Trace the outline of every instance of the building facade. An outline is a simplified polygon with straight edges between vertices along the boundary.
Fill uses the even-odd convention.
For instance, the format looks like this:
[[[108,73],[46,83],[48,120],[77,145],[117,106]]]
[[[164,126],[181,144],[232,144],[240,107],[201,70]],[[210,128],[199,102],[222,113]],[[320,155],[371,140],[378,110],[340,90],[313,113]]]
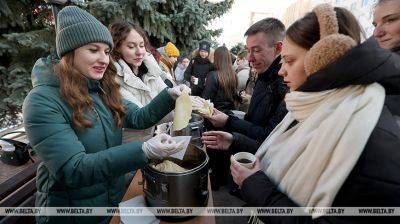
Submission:
[[[287,9],[282,19],[286,26],[290,26],[294,21],[302,17],[306,13],[312,10],[313,7],[319,4],[324,3],[329,3],[335,6],[343,7],[349,10],[353,13],[360,23],[364,30],[367,38],[372,35],[374,28],[372,24],[373,16],[373,8],[377,1],[378,0],[298,0],[290,5]]]

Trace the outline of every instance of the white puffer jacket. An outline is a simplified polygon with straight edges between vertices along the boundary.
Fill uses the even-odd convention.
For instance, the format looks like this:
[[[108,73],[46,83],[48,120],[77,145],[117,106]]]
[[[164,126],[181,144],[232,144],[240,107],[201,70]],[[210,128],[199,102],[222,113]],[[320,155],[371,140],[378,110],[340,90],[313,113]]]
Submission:
[[[160,76],[164,72],[162,72],[153,56],[149,53],[145,53],[143,64],[148,68],[148,72],[142,76],[142,79],[136,76],[126,62],[121,59],[114,63],[117,69],[118,75],[116,79],[121,86],[120,92],[124,98],[136,104],[140,107],[147,105],[151,100],[167,87]],[[123,143],[131,141],[145,141],[151,138],[154,132],[155,126],[144,130],[124,129],[123,134]],[[173,119],[173,111],[159,122],[159,124],[172,121]]]

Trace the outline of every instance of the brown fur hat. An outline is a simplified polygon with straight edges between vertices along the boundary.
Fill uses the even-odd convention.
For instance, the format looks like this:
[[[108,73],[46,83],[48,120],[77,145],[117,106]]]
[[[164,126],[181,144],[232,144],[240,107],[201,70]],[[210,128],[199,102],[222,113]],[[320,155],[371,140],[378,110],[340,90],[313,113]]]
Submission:
[[[308,75],[312,74],[327,66],[329,64],[335,61],[342,56],[349,50],[357,45],[355,40],[350,37],[346,35],[340,34],[338,32],[339,29],[336,14],[332,6],[328,4],[320,4],[313,9],[313,11],[317,16],[320,29],[320,40],[313,45],[305,57],[305,70]]]

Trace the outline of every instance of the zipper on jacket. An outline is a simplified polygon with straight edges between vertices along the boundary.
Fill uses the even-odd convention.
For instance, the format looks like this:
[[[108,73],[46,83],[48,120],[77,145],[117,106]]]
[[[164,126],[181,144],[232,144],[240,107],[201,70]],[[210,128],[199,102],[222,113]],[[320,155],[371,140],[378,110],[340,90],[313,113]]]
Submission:
[[[96,114],[96,121],[100,119],[99,113],[98,113],[96,109],[92,104],[91,107],[92,111]]]
[[[94,105],[92,104],[88,101],[87,104],[88,104],[90,108],[96,116],[96,120],[97,122],[100,118],[100,116]]]

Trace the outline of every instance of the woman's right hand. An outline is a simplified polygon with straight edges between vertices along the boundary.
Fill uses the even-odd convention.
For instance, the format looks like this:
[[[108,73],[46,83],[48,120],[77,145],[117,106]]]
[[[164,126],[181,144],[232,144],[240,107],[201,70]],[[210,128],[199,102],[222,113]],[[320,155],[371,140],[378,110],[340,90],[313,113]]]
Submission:
[[[181,95],[183,91],[185,91],[189,94],[191,94],[191,89],[187,86],[183,84],[181,84],[172,88],[170,88],[167,90],[170,96],[175,100]]]
[[[205,144],[207,148],[214,149],[224,150],[228,150],[231,145],[233,141],[233,135],[227,132],[221,131],[207,131],[209,132],[204,132],[201,139],[202,139],[203,144]]]
[[[173,140],[171,136],[164,133],[157,135],[143,143],[142,148],[143,151],[148,159],[162,159],[172,154],[173,154],[182,149],[182,142],[177,142]]]
[[[213,113],[211,116],[206,114],[199,114],[210,121],[214,127],[223,127],[225,126],[227,121],[229,117],[228,115],[222,112],[215,108],[213,109]]]

